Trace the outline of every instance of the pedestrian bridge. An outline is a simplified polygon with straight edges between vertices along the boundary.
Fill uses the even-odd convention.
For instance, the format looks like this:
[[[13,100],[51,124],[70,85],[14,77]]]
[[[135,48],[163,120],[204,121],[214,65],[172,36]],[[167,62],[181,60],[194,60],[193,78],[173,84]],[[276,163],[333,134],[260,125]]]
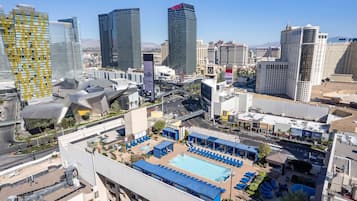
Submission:
[[[22,123],[18,120],[19,121],[10,120],[12,121],[1,121],[0,123],[0,127],[10,126],[15,124],[19,124]]]
[[[177,117],[176,119],[178,120],[185,121],[192,118],[203,115],[204,114],[204,110],[199,110],[194,112],[193,112],[189,114]]]

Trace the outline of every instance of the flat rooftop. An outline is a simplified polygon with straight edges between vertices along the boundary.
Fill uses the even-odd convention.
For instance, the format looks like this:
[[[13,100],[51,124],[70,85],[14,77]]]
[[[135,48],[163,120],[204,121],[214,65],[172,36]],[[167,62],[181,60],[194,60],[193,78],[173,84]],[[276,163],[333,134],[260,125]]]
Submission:
[[[64,168],[60,168],[50,172],[34,179],[36,181],[33,183],[28,182],[12,186],[7,186],[1,189],[0,194],[0,200],[6,200],[10,196],[15,195],[19,195],[34,191],[53,185],[57,182],[60,182],[61,178],[64,174]],[[71,186],[73,187],[65,187],[44,196],[44,200],[59,200],[63,201],[68,200],[81,193],[90,193],[91,189],[89,185],[85,182],[80,179],[81,186],[77,187]]]
[[[357,134],[354,134],[351,133],[347,134],[349,137],[338,136],[338,137],[336,141],[334,153],[333,163],[336,167],[336,171],[344,172],[344,173],[353,177],[357,177],[357,171],[354,170],[357,168],[357,145],[353,145],[352,141],[351,143],[351,138],[353,142],[353,137],[357,142]]]
[[[357,82],[352,83],[346,82],[328,82],[321,85],[312,87],[311,100],[313,101],[317,101],[320,106],[321,105],[327,105],[329,104],[325,104],[318,102],[320,98],[321,99],[325,99],[327,98],[322,95],[330,92],[334,92],[342,89],[346,89],[353,90],[354,88],[354,92],[357,93]],[[342,110],[347,112],[352,113],[352,116],[344,118],[340,120],[335,121],[331,123],[330,128],[331,130],[335,129],[342,132],[356,132],[357,124],[353,122],[357,120],[357,110],[352,108],[332,105],[329,105],[331,107]]]
[[[329,130],[327,124],[322,123],[303,120],[300,120],[291,118],[272,115],[257,113],[249,112],[245,112],[247,113],[238,114],[238,119],[249,121],[257,121],[263,123],[269,124],[270,125],[274,125],[277,123],[283,124],[287,124],[294,128],[308,130],[316,132],[325,133]]]

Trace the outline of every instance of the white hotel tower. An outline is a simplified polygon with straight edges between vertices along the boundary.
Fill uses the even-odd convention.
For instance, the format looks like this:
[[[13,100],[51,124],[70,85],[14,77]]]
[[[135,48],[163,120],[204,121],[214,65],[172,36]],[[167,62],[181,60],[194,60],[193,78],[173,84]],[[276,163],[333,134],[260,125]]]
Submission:
[[[327,41],[327,34],[319,32],[320,27],[318,26],[307,25],[304,27],[299,27],[287,26],[286,29],[281,32],[281,58],[279,62],[259,62],[257,70],[257,85],[256,90],[259,93],[274,94],[285,92],[284,94],[297,101],[301,101],[306,102],[310,101],[312,86],[321,84]],[[279,86],[279,90],[272,89],[272,86],[277,86],[276,82],[286,86]],[[284,68],[286,64],[288,68]],[[276,80],[282,80],[279,82]],[[287,75],[282,77],[282,75]]]
[[[297,27],[287,26],[286,29],[281,32],[281,60],[288,62],[287,83],[287,95],[293,99],[306,102],[310,101],[311,93],[311,89],[313,85],[319,85],[321,82],[323,70],[323,62],[325,58],[327,39],[327,34],[319,32],[319,26],[314,26],[308,25],[304,27]]]

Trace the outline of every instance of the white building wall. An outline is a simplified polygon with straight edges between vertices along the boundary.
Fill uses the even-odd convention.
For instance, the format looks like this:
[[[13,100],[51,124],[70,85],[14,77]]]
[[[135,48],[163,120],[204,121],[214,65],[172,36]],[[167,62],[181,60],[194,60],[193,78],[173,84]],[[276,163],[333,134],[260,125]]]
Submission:
[[[288,68],[288,64],[285,62],[259,62],[256,68],[256,76],[257,74],[256,83],[256,93],[273,94],[285,94],[286,92],[286,80]]]
[[[167,39],[165,42],[161,44],[161,55],[162,65],[168,65],[168,61],[169,49],[169,45]]]
[[[74,165],[77,169],[80,177],[91,185],[94,189],[99,190],[100,200],[108,200],[105,195],[105,191],[104,186],[99,178],[97,173],[113,181],[131,191],[149,200],[162,201],[179,201],[183,200],[192,201],[202,200],[199,198],[182,191],[174,187],[162,182],[117,161],[111,159],[96,152],[91,154],[85,150],[86,139],[81,142],[77,141],[95,134],[104,130],[109,130],[122,124],[122,122],[118,120],[114,120],[109,122],[108,122],[78,131],[64,136],[59,137],[59,148],[64,167]],[[76,143],[81,143],[80,145]]]
[[[220,102],[215,102],[214,105],[214,115],[222,115],[223,110],[224,111],[228,111],[232,113],[238,112],[239,104],[239,98],[237,95],[226,100],[224,100]]]
[[[208,56],[208,63],[211,64],[215,64],[216,62],[216,54],[217,48],[214,44],[212,41],[209,45],[207,52],[208,50],[207,58]]]
[[[129,80],[134,82],[138,84],[143,84],[143,79],[144,75],[143,72],[130,69],[126,72],[122,71],[107,69],[109,70],[103,69],[89,68],[91,69],[87,69],[86,72],[88,78],[97,79],[105,79],[109,80],[116,79],[120,78]]]
[[[202,66],[206,65],[208,57],[208,44],[203,42],[203,40],[197,40],[196,48],[197,52],[197,60],[196,65],[198,66]]]
[[[318,36],[315,47],[314,54],[314,65],[312,71],[311,80],[312,86],[319,85],[321,84],[321,80],[323,79],[323,71],[325,60],[327,44],[327,34],[323,33],[320,33]]]
[[[145,134],[143,134],[148,128],[147,111],[146,107],[142,108],[139,108],[135,110],[130,111],[124,115],[125,121],[125,130],[126,135],[136,134],[143,135]]]
[[[237,44],[233,42],[229,42],[224,44],[219,48],[220,55],[219,53],[220,59],[220,65],[239,65],[237,66],[246,65],[248,62],[248,46],[245,44]]]
[[[253,102],[253,95],[248,93],[240,93],[239,96],[239,107],[238,111],[241,112],[248,112],[249,108],[252,106]]]
[[[290,26],[281,32],[281,61],[285,61],[288,62],[287,85],[287,89],[286,94],[291,98],[295,100],[307,102],[310,101],[312,85],[321,83],[322,74],[322,70],[325,56],[326,46],[327,34],[323,34],[319,33],[320,27],[308,25],[304,27],[292,27]],[[312,62],[310,68],[304,72],[300,72],[302,48],[307,47],[303,45],[313,45],[314,50],[311,56],[312,58]],[[315,30],[316,35],[306,35],[309,36],[314,36],[311,42],[303,43],[304,34],[304,30]],[[324,38],[319,39],[319,35],[324,35]],[[305,79],[302,78],[305,74]],[[307,74],[310,77],[306,78]]]
[[[347,66],[346,65],[347,63],[345,58],[348,51],[348,48],[350,45],[349,41],[344,43],[335,43],[327,44],[326,50],[326,54],[325,59],[323,71],[323,79],[329,77],[334,74],[338,74],[343,72],[342,69]]]
[[[288,62],[287,83],[287,89],[286,94],[291,98],[296,100],[296,96],[298,77],[300,62],[300,56],[302,37],[302,29],[300,28],[295,28],[291,30],[286,30],[282,31],[281,36],[281,43],[282,55],[281,60],[284,61]]]
[[[329,113],[329,109],[328,107],[316,106],[307,104],[299,103],[286,102],[286,101],[273,100],[258,98],[254,98],[253,101],[252,107],[256,109],[261,109],[264,113],[268,113],[276,115],[283,115],[288,117],[304,119],[309,120],[318,120],[325,117]]]
[[[95,160],[96,168],[97,172],[124,187],[132,191],[149,200],[162,201],[168,201],[166,200],[175,201],[195,201],[202,200],[189,194],[169,185],[142,173],[138,171],[123,164],[113,160],[100,154],[95,154]]]

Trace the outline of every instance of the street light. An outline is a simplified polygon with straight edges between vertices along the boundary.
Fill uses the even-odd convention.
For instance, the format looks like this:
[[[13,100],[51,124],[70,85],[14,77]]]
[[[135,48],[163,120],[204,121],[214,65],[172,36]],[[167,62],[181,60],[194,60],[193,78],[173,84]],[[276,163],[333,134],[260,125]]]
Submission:
[[[231,194],[232,192],[232,180],[234,179],[232,179],[234,175],[233,172],[233,170],[231,170],[230,175],[230,193],[229,197],[231,201],[232,197]]]

